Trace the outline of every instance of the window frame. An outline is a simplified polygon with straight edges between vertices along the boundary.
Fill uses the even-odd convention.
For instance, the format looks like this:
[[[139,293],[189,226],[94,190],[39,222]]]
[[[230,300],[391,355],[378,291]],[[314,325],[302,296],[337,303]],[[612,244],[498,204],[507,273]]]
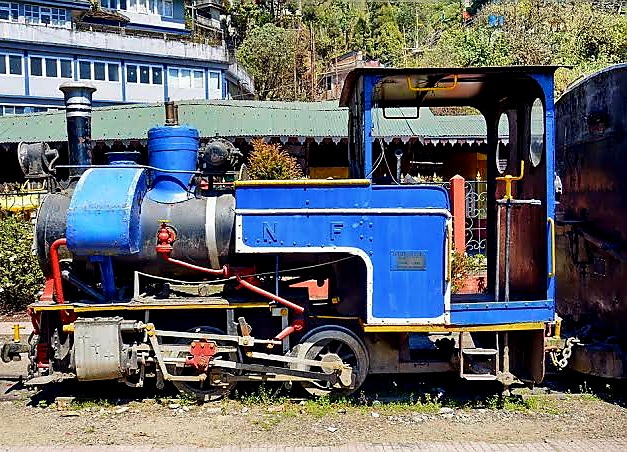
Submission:
[[[35,55],[29,55],[28,60],[29,58],[29,76],[37,78],[41,78],[44,77],[45,70],[44,69],[45,64],[44,60],[45,61],[43,56]],[[33,71],[33,60],[36,60],[34,59],[40,60],[39,63],[40,74],[34,74]]]
[[[134,84],[148,86],[159,86],[163,87],[164,83],[164,74],[166,70],[163,65],[157,65],[146,63],[126,63],[125,66],[125,72],[126,76],[125,79],[127,84]],[[132,66],[136,68],[136,81],[133,82],[128,80],[128,67]],[[154,75],[153,70],[158,68],[161,72],[161,83],[154,83]],[[141,82],[141,68],[148,68],[148,82]]]
[[[2,76],[20,77],[24,77],[25,74],[24,56],[20,54],[12,53],[4,53],[0,55],[5,55],[6,69],[6,73]],[[11,68],[11,57],[16,57],[20,58],[21,63],[20,70],[19,74],[12,73]]]

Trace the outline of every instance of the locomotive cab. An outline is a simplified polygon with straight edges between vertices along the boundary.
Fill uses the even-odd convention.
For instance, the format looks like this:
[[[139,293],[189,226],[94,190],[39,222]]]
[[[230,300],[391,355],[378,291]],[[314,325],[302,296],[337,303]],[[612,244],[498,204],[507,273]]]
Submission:
[[[340,103],[348,107],[350,177],[346,179],[246,180],[245,172],[206,167],[209,160],[199,150],[199,131],[179,124],[172,104],[167,107],[166,125],[149,130],[147,164],[134,160],[131,155],[111,155],[109,165],[94,165],[82,145],[70,143],[71,184],[46,198],[37,217],[37,251],[49,278],[43,298],[29,308],[38,339],[29,346],[31,384],[44,384],[67,378],[82,380],[118,379],[132,386],[142,386],[150,376],[160,388],[167,382],[206,401],[226,394],[238,381],[295,381],[311,394],[350,393],[359,388],[369,374],[455,371],[466,380],[497,380],[508,386],[516,381],[541,381],[544,371],[544,337],[554,319],[553,67],[514,68],[416,69],[359,69],[349,74]],[[482,113],[486,124],[488,173],[486,200],[488,283],[485,292],[471,295],[452,294],[454,231],[462,218],[454,216],[448,189],[436,184],[379,184],[374,174],[386,155],[374,149],[373,118],[379,109],[387,118],[393,109],[470,106]],[[92,90],[73,85],[69,99],[82,99],[79,113],[67,111],[69,137],[80,136],[70,118],[90,119],[86,109]],[[317,299],[298,286],[307,280],[323,282],[329,289]],[[503,114],[510,120],[506,148],[498,136]],[[235,154],[224,142],[217,146],[220,155]],[[238,179],[232,184],[220,182],[231,177]]]

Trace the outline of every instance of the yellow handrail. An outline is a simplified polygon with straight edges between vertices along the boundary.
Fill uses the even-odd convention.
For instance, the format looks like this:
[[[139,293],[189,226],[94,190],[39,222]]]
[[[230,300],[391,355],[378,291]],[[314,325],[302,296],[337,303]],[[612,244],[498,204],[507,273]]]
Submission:
[[[520,161],[520,172],[519,176],[506,175],[501,177],[496,177],[496,181],[505,181],[505,192],[504,199],[513,199],[512,194],[512,182],[522,180],[524,176],[524,161]]]
[[[551,278],[555,276],[555,257],[556,253],[555,234],[555,224],[553,218],[550,217],[546,219],[551,228],[551,271],[547,275]]]
[[[439,87],[416,87],[412,86],[410,74],[407,77],[408,90],[416,92],[431,91],[437,91],[450,90],[455,88],[458,84],[458,76],[456,73],[453,77],[453,83],[451,86]]]

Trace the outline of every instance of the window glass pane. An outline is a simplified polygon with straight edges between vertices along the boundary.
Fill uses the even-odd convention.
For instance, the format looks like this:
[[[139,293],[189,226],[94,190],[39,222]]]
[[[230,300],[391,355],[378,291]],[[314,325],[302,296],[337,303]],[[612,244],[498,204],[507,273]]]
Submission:
[[[51,22],[51,13],[50,8],[42,8],[44,7],[40,8],[40,23],[46,24],[50,24]]]
[[[204,86],[204,75],[203,71],[193,71],[193,88],[203,88]]]
[[[148,3],[148,11],[151,13],[157,13],[157,8],[155,0],[149,0]],[[161,3],[161,1],[157,2],[160,3]]]
[[[127,77],[127,82],[132,83],[137,83],[137,66],[133,65],[129,65],[126,67]]]
[[[64,78],[73,78],[72,62],[71,60],[61,59],[60,61],[61,73],[61,77]]]
[[[0,55],[0,74],[6,74],[7,69],[6,66],[6,56],[4,55]]]
[[[19,4],[17,3],[11,3],[11,20],[14,21],[18,21],[19,17]]]
[[[168,17],[172,17],[173,15],[173,2],[170,0],[164,0],[164,11],[163,15]]]
[[[108,77],[109,81],[115,82],[119,81],[119,65],[116,63],[109,63],[108,66]]]
[[[174,88],[178,87],[178,69],[177,69],[172,68],[168,69],[168,86]]]
[[[125,10],[127,9],[127,1],[125,0],[120,0],[120,9]]]
[[[31,67],[30,68],[30,74],[34,76],[42,76],[43,74],[43,64],[42,58],[38,57],[31,57],[30,60]]]
[[[140,66],[140,83],[145,84],[149,84],[150,82],[150,68],[147,66]]]
[[[108,7],[108,0],[101,0],[100,3],[102,7]]]
[[[15,114],[24,114],[24,107],[15,107],[14,112],[15,110]]]
[[[20,56],[10,55],[9,58],[9,68],[10,74],[17,75],[22,75],[22,57]]]
[[[187,69],[181,69],[180,72],[179,83],[179,87],[182,88],[190,88],[191,86],[191,71]]]
[[[219,73],[211,72],[210,75],[210,83],[209,85],[210,89],[220,89],[220,75]]]
[[[91,79],[91,62],[81,61],[79,63],[79,78],[82,79],[87,80]]]
[[[157,67],[153,67],[152,70],[153,82],[151,83],[155,84],[160,85],[163,83],[163,75],[162,68]]]
[[[106,67],[105,63],[95,62],[94,63],[94,79],[97,80],[102,81],[106,80]]]
[[[45,60],[46,74],[47,77],[56,77],[58,76],[57,69],[57,59],[46,58]]]
[[[0,2],[0,20],[9,20],[10,14],[10,3]]]

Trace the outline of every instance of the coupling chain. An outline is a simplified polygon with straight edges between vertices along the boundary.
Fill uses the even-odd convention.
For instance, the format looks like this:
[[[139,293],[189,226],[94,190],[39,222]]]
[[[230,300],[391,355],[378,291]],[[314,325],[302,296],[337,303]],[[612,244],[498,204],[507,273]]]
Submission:
[[[566,340],[565,347],[560,351],[551,351],[550,354],[551,359],[554,366],[561,370],[567,367],[568,362],[572,355],[572,349],[575,344],[579,344],[580,340],[575,337],[570,337]]]

